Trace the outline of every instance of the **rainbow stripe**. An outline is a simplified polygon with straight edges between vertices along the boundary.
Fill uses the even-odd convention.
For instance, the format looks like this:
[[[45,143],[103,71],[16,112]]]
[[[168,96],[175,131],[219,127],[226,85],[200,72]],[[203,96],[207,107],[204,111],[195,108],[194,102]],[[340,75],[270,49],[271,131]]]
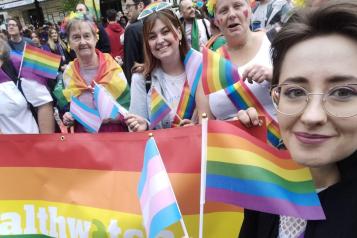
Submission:
[[[144,223],[148,238],[154,238],[163,229],[179,221],[182,217],[178,207],[175,195],[173,191],[172,186],[159,152],[154,138],[149,138],[146,145],[144,155],[144,163],[138,186],[138,195],[140,202]]]
[[[310,220],[326,219],[319,200],[315,191],[311,175],[309,169],[296,164],[290,157],[287,151],[280,151],[268,145],[244,131],[226,122],[220,121],[209,121],[208,126],[207,151],[207,164],[206,197],[207,201],[215,201],[238,205],[250,209],[269,213],[299,217]]]
[[[259,115],[264,115],[266,118],[268,133],[268,141],[273,145],[278,147],[281,137],[278,124],[269,114],[249,89],[243,81],[240,81],[226,88],[225,91],[227,95],[235,107],[239,110],[244,110],[250,107],[255,107]]]
[[[170,113],[171,109],[162,96],[157,92],[155,88],[152,88],[151,93],[151,103],[150,107],[151,111],[150,118],[150,128],[153,129],[164,117]]]
[[[96,20],[100,20],[101,15],[100,8],[100,0],[84,0],[85,5],[88,7],[89,11],[92,15],[96,17]]]
[[[237,67],[235,66],[228,60],[216,53],[204,47],[202,51],[203,55],[203,64],[202,81],[203,89],[206,95],[207,95],[225,88],[239,81],[240,78]]]
[[[43,83],[44,78],[55,79],[57,75],[61,59],[61,56],[52,53],[27,44],[26,44],[23,55],[22,66],[20,70],[20,76],[25,78],[37,80]]]
[[[181,96],[176,113],[180,118],[179,118],[176,116],[175,116],[173,124],[175,125],[179,125],[180,121],[180,119],[191,119],[196,106],[195,102],[195,98],[194,95],[191,94],[191,92],[187,79],[184,84],[184,85]]]

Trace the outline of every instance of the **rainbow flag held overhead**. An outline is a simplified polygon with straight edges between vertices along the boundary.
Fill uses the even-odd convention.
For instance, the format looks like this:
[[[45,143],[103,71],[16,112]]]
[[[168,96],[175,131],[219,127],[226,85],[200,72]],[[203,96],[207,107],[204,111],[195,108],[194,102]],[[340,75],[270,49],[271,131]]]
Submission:
[[[122,117],[128,113],[128,111],[117,102],[104,86],[97,84],[95,84],[94,91],[94,101],[99,114],[102,120],[107,119],[109,118],[114,119],[120,116]]]
[[[238,68],[234,65],[228,60],[221,56],[217,53],[210,50],[204,47],[202,51],[203,57],[203,62],[202,83],[203,89],[206,95],[207,95],[225,88],[234,84],[240,80],[240,77],[238,72]]]
[[[246,109],[250,107],[254,107],[258,112],[258,114],[266,117],[266,120],[268,132],[268,140],[272,145],[277,146],[279,145],[281,136],[278,124],[269,114],[264,107],[257,99],[244,82],[240,80],[240,81],[226,88],[225,91],[227,95],[233,104],[237,109],[237,111]]]
[[[90,14],[91,14],[97,18],[95,19],[99,21],[101,16],[100,7],[100,0],[84,0],[85,5],[88,7]]]
[[[152,88],[151,95],[151,103],[150,107],[151,111],[150,116],[150,128],[153,129],[165,116],[169,114],[171,110],[170,106],[166,103],[163,97],[157,92],[155,88]]]
[[[55,79],[58,73],[58,69],[60,65],[61,57],[60,55],[54,54],[50,52],[42,50],[42,49],[26,44],[25,47],[22,60],[22,64],[20,69],[19,76],[24,78],[36,80],[42,83],[47,79]]]
[[[241,206],[245,208],[270,213],[298,217],[309,220],[319,220],[326,219],[316,192],[309,169],[301,166],[294,162],[290,157],[287,151],[280,151],[257,139],[241,129],[223,121],[208,121],[207,144],[207,166],[206,189],[206,197],[207,201],[211,201],[222,202]]]
[[[87,131],[91,133],[96,133],[99,131],[102,121],[99,114],[97,110],[94,109],[89,107],[85,104],[79,101],[76,97],[72,97],[71,100],[70,107],[70,111],[74,119],[84,126]]]
[[[148,238],[154,238],[163,229],[177,222],[182,218],[174,192],[169,178],[162,160],[154,138],[149,138],[146,144],[144,155],[144,162],[138,186],[138,195],[143,216],[144,226],[146,230]]]

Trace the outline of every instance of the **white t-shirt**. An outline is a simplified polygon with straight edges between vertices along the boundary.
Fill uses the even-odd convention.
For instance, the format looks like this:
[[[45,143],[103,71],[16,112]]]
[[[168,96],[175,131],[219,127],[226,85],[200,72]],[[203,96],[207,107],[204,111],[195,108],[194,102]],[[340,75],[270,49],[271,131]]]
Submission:
[[[36,122],[29,108],[26,100],[27,99],[34,107],[37,107],[52,101],[52,97],[45,86],[33,80],[29,80],[22,78],[21,86],[26,97],[26,99],[24,97],[12,80],[10,81],[0,83],[0,129],[2,133],[7,134],[17,134],[24,133],[35,134],[40,133]]]
[[[211,111],[216,118],[220,120],[226,120],[235,117],[237,114],[237,110],[223,89],[209,95],[209,103]],[[276,111],[273,105],[270,95],[270,83],[266,81],[259,84],[254,82],[251,84],[246,81],[244,82],[247,86],[256,97],[273,119],[276,120]],[[269,67],[273,67],[270,58],[270,43],[269,39],[265,36],[258,52],[253,59],[246,64],[238,68],[239,74],[242,75],[244,71],[247,67],[252,65],[257,64]]]
[[[131,100],[129,112],[141,116],[149,120],[150,116],[151,93],[153,86],[161,94],[172,109],[170,113],[156,126],[156,129],[163,128],[170,128],[174,118],[180,99],[186,77],[186,73],[181,74],[176,76],[169,75],[163,72],[161,68],[155,68],[151,74],[151,86],[150,90],[146,94],[145,79],[142,74],[133,74],[132,78],[131,89]]]

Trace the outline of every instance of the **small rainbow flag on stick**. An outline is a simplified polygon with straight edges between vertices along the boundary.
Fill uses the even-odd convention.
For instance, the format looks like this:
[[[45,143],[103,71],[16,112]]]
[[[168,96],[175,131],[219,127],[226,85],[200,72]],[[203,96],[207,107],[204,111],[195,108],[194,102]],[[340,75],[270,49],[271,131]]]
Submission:
[[[191,92],[190,88],[188,84],[188,80],[185,80],[185,81],[181,96],[176,113],[179,117],[175,116],[173,124],[178,125],[180,124],[181,118],[184,119],[191,119],[196,106],[195,102],[195,98],[194,95],[191,94]]]
[[[203,64],[202,81],[203,89],[206,95],[207,95],[220,90],[226,88],[231,85],[232,85],[240,80],[240,78],[237,67],[233,65],[230,61],[221,56],[217,53],[210,50],[204,47],[202,51],[203,57]]]
[[[207,160],[206,197],[207,201],[211,201],[222,202],[241,206],[245,208],[270,213],[298,217],[309,220],[317,220],[326,219],[314,187],[311,175],[309,169],[296,164],[290,157],[287,151],[280,151],[266,144],[242,130],[226,122],[216,121],[208,121],[207,144]]]
[[[25,47],[22,60],[21,66],[19,72],[19,77],[23,77],[29,79],[33,79],[38,81],[42,83],[47,79],[55,79],[57,75],[61,59],[61,56],[56,54],[51,53],[25,43]]]
[[[151,103],[150,107],[151,111],[150,118],[150,129],[153,129],[164,117],[170,113],[171,109],[162,96],[157,92],[155,88],[152,88],[151,95]]]

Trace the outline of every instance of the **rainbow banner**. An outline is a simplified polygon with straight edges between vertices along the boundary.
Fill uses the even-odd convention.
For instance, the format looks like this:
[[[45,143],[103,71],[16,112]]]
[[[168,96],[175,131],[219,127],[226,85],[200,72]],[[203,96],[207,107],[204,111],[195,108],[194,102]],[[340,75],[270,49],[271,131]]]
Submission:
[[[159,94],[155,88],[152,88],[151,93],[151,99],[150,112],[151,110],[150,117],[150,128],[152,129],[167,115],[171,112],[171,108],[170,107],[165,101],[163,97]]]
[[[52,237],[65,238],[132,237],[146,237],[137,192],[137,187],[141,173],[145,144],[148,138],[147,133],[120,133],[74,134],[8,135],[0,134],[0,149],[1,153],[0,166],[0,236],[32,234],[44,234]],[[189,237],[198,237],[199,203],[200,194],[201,130],[200,126],[155,130],[154,135],[188,230]],[[205,205],[204,226],[204,238],[237,238],[243,216],[242,209],[229,204],[211,203]],[[158,233],[161,238],[183,237],[183,231],[179,224],[175,224]]]
[[[226,88],[225,91],[227,95],[235,107],[239,110],[244,110],[250,107],[254,107],[258,112],[258,114],[266,117],[267,128],[268,130],[267,138],[270,143],[275,146],[279,146],[281,136],[278,124],[269,114],[257,99],[244,82],[241,79],[240,81]]]
[[[155,238],[158,233],[165,228],[177,222],[182,218],[171,183],[161,157],[154,138],[149,138],[146,144],[145,150],[143,167],[138,186],[138,195],[143,216],[144,225],[147,233],[147,237],[151,238]]]
[[[84,0],[84,4],[88,7],[89,11],[92,16],[96,17],[96,21],[100,21],[101,14],[100,9],[100,0]]]
[[[309,169],[296,164],[290,157],[287,151],[280,151],[255,138],[244,131],[226,122],[220,121],[208,121],[207,150],[206,200],[234,204],[245,208],[270,213],[298,217],[309,220],[319,220],[326,219],[316,192]]]
[[[60,67],[61,56],[41,49],[30,45],[26,43],[25,47],[22,60],[22,64],[20,69],[19,76],[24,78],[36,80],[44,84],[45,79],[55,79],[58,73],[59,65]]]
[[[240,78],[237,67],[228,60],[221,56],[217,53],[210,50],[204,47],[202,51],[203,57],[203,62],[202,83],[203,89],[206,95],[207,95],[225,88],[234,84],[240,80]]]

